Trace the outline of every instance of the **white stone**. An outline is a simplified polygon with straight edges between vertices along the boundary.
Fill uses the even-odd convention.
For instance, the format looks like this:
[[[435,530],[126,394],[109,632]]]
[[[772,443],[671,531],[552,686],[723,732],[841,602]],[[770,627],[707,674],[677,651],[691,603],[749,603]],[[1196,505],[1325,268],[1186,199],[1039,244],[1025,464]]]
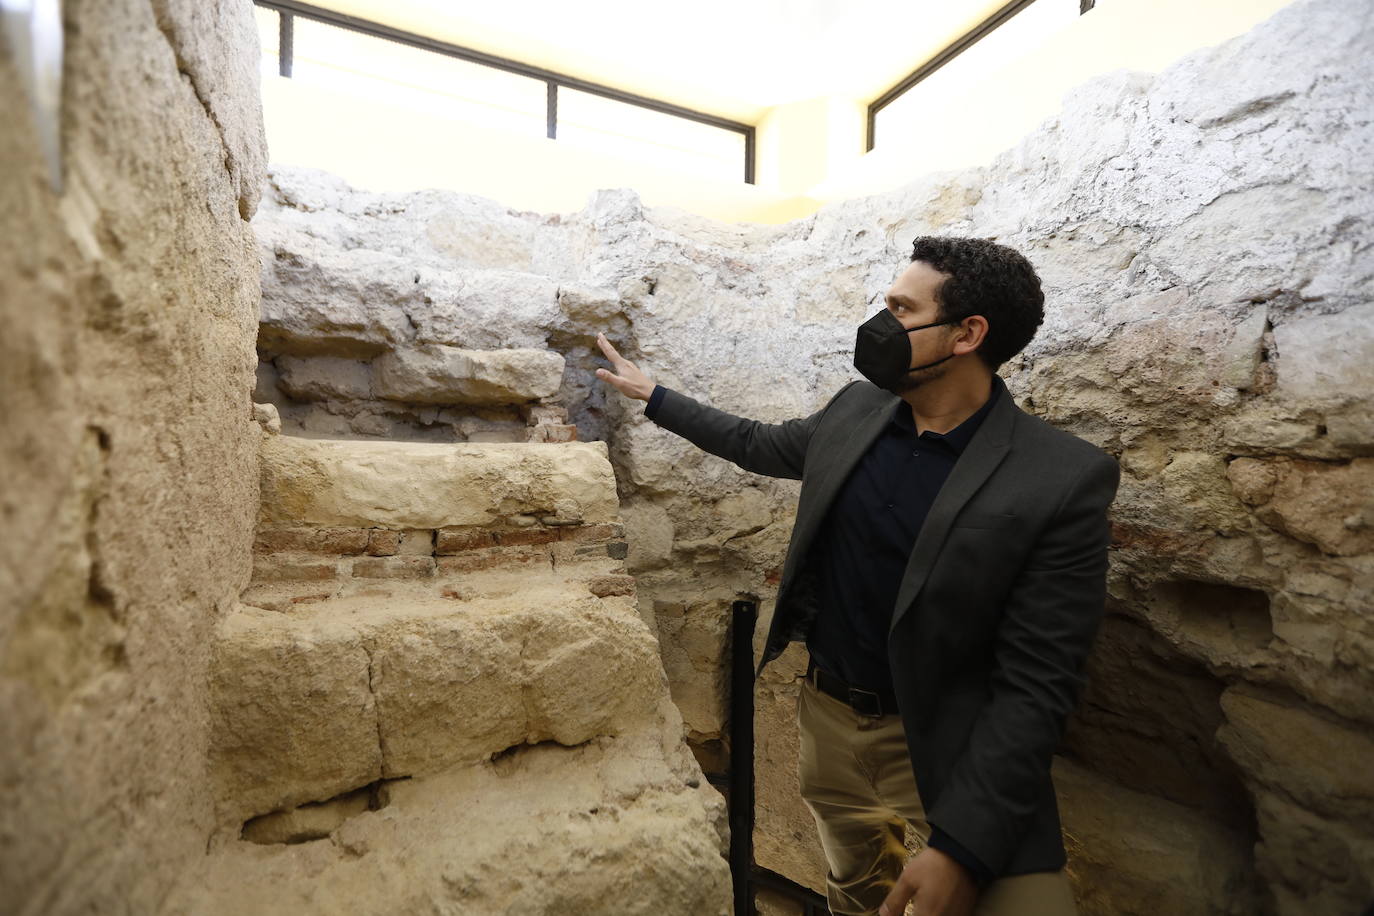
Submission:
[[[374,361],[374,391],[378,397],[412,403],[498,405],[528,402],[548,397],[557,392],[562,381],[565,360],[561,355],[549,351],[525,349],[486,350],[466,350],[435,344],[386,353]]]

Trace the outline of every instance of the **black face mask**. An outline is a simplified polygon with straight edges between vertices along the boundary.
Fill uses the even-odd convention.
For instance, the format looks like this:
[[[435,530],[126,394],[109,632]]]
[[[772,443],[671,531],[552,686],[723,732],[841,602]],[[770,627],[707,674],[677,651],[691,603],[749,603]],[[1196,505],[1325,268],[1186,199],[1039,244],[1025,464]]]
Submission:
[[[909,367],[912,351],[908,335],[912,332],[936,326],[960,323],[956,320],[939,321],[906,329],[887,309],[884,309],[858,327],[853,364],[860,373],[875,385],[889,391],[894,390],[907,374],[939,364],[953,357],[953,353],[939,360],[915,367]]]

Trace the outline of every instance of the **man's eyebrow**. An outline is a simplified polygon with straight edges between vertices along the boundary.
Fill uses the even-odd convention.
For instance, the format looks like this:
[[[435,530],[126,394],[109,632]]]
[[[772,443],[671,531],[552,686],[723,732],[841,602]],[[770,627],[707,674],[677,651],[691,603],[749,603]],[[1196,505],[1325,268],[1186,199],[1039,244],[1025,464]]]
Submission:
[[[890,301],[896,301],[904,303],[908,305],[916,305],[916,301],[903,294],[896,295],[886,295],[885,298]]]

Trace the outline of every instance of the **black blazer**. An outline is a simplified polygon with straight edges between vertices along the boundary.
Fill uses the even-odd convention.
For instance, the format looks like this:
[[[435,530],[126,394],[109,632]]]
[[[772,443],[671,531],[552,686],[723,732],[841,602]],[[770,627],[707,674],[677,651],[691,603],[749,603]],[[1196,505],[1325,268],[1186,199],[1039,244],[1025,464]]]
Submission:
[[[1107,512],[1119,484],[1119,465],[1100,449],[1019,409],[998,376],[993,381],[1004,390],[951,471],[915,541],[892,613],[888,652],[915,778],[929,823],[937,825],[999,875],[1060,869],[1066,858],[1049,765],[1082,683],[1082,669],[1104,609],[1109,536]],[[653,422],[752,472],[802,481],[798,508],[759,672],[793,640],[804,640],[818,609],[808,552],[843,481],[904,401],[864,380],[842,388],[824,408],[808,417],[768,424],[736,417],[666,389]]]

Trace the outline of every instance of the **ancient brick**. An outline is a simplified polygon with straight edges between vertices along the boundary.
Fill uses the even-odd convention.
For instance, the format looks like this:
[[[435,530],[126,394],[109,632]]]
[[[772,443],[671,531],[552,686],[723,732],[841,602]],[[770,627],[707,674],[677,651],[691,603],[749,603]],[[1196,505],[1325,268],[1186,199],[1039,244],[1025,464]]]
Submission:
[[[353,577],[372,578],[425,578],[434,574],[436,561],[430,556],[387,556],[385,557],[364,557],[353,561]]]
[[[399,546],[400,538],[400,532],[386,529],[371,529],[366,553],[373,556],[391,556],[396,554]]]
[[[316,534],[312,540],[313,548],[316,552],[340,555],[354,555],[363,553],[369,541],[369,529],[340,527],[315,528]]]
[[[412,556],[431,556],[434,552],[435,533],[433,529],[413,529],[400,532],[397,554]]]
[[[624,536],[624,526],[620,524],[596,524],[562,528],[559,534],[560,540],[584,542],[603,540]]]
[[[493,533],[488,529],[473,527],[450,527],[437,529],[435,541],[435,553],[442,555],[454,554],[469,550],[493,546],[494,542]]]
[[[540,527],[534,527],[495,533],[497,541],[501,546],[534,545],[551,543],[559,539],[559,531],[556,529]]]
[[[254,543],[254,552],[266,554],[289,551],[302,551],[309,550],[315,528],[283,527],[260,528],[256,533]]]
[[[556,425],[565,424],[567,420],[567,412],[566,408],[550,405],[537,405],[529,408],[529,425]]]
[[[547,550],[534,546],[524,546],[512,548],[497,547],[473,550],[451,556],[442,556],[437,559],[437,568],[441,574],[466,572],[503,567],[514,567],[530,565],[547,567],[551,563]]]
[[[254,551],[260,554],[283,552],[308,552],[335,555],[348,555],[362,553],[368,541],[368,529],[341,527],[279,527],[260,529],[255,536]]]
[[[255,558],[253,574],[254,581],[267,582],[298,581],[316,581],[334,579],[337,574],[337,566],[335,562],[322,560],[312,557],[302,557],[278,554],[260,555]]]

